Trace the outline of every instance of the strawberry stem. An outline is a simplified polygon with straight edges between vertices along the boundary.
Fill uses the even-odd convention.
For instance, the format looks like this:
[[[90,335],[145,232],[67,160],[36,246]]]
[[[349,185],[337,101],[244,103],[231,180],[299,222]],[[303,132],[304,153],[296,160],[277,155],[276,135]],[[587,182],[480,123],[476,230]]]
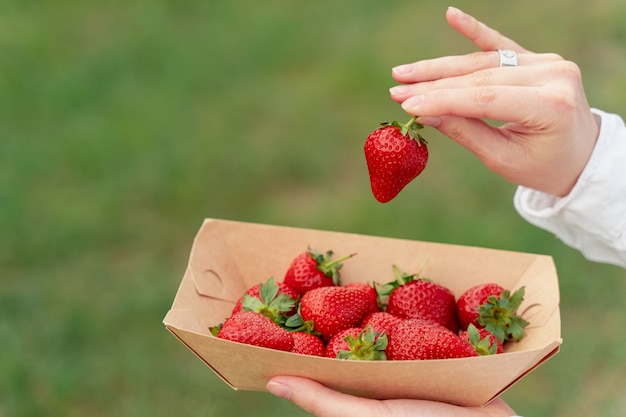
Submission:
[[[343,257],[333,260],[327,263],[326,264],[327,267],[331,267],[340,263],[356,255],[358,253],[351,253],[351,254],[343,256]]]
[[[407,123],[403,125],[397,124],[400,129],[402,135],[406,135],[408,134],[410,138],[417,141],[419,146],[421,146],[422,139],[419,134],[418,131],[424,127],[423,125],[416,122],[417,116],[413,116]]]
[[[416,122],[415,121],[417,117],[415,116],[413,116],[407,123],[403,125],[404,128],[408,130],[409,130],[412,124]]]

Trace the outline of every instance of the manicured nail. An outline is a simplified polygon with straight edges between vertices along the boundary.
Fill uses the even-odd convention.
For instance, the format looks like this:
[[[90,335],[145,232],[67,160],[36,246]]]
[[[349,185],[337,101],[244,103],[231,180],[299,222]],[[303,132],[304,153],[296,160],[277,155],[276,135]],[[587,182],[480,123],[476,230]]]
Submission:
[[[464,12],[459,9],[455,7],[450,6],[448,9],[449,11],[455,15],[460,18],[466,18],[467,16]]]
[[[281,383],[273,381],[269,381],[267,385],[266,384],[266,389],[272,394],[280,398],[289,400],[291,396],[292,391],[290,387]]]
[[[433,116],[419,116],[421,117],[417,117],[416,122],[421,124],[425,126],[436,127],[441,124],[441,120],[439,117]]]
[[[412,72],[413,68],[412,64],[406,64],[398,66],[392,68],[392,72],[399,75],[403,75]]]
[[[419,114],[420,112],[415,110],[419,107],[420,103],[421,104],[425,101],[423,95],[417,95],[409,98],[402,103],[401,106],[404,110],[411,114],[415,114],[415,113]]]
[[[396,85],[398,86],[390,87],[389,91],[391,95],[396,95],[400,96],[411,93],[413,87],[409,85]]]

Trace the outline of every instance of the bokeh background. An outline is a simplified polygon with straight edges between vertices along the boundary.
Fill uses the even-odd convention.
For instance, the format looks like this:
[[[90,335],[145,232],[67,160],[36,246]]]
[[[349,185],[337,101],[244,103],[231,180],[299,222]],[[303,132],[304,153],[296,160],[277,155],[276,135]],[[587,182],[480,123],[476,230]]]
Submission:
[[[591,263],[549,234],[526,223],[514,212],[511,202],[515,187],[486,170],[473,155],[432,130],[423,132],[430,142],[431,158],[428,169],[393,202],[382,206],[371,197],[362,151],[364,137],[382,121],[407,117],[388,95],[390,67],[420,59],[475,51],[472,45],[448,27],[443,16],[448,5],[436,0],[400,1],[181,1],[169,0],[57,1],[2,0],[0,11],[0,417],[61,416],[306,416],[300,409],[269,394],[231,391],[161,325],[184,271],[193,237],[205,217],[210,217],[507,249],[552,255],[559,270],[564,343],[561,353],[509,390],[503,397],[523,416],[623,416],[626,409],[625,272],[619,268]],[[555,51],[581,65],[591,105],[626,115],[626,3],[620,0],[531,0],[519,2],[458,0],[454,3],[534,51]]]

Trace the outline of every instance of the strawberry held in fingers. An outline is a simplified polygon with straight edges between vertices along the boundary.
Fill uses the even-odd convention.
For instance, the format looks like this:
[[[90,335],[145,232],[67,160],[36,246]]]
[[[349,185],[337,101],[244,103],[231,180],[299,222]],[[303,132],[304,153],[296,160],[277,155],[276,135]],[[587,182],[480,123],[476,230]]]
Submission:
[[[415,116],[407,124],[403,125],[396,121],[381,124],[382,126],[371,133],[366,140],[364,147],[364,151],[370,179],[371,190],[376,200],[382,203],[388,202],[397,196],[401,190],[420,174],[426,166],[428,159],[428,150],[426,141],[417,133],[423,126],[415,122]]]

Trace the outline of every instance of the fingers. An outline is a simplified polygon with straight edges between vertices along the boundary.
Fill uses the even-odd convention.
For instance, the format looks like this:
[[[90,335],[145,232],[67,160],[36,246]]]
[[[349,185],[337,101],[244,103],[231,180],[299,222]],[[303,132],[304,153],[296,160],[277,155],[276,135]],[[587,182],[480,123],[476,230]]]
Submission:
[[[487,119],[505,121],[531,125],[538,111],[543,111],[541,103],[548,100],[547,92],[542,89],[530,87],[506,86],[488,86],[479,88],[466,88],[440,89],[409,97],[401,105],[404,110],[411,115],[424,116],[438,116],[449,115],[470,118]]]
[[[463,88],[477,88],[489,86],[506,85],[517,86],[536,87],[544,85],[550,82],[551,78],[543,67],[536,67],[512,68],[501,69],[499,68],[494,68],[476,71],[466,75],[450,77],[432,81],[398,85],[393,87],[389,91],[392,99],[400,104],[411,96],[423,94],[429,91],[444,89]]]
[[[344,394],[329,389],[318,383],[304,378],[279,376],[274,378],[268,383],[267,388],[272,394],[291,401],[304,410],[318,417],[373,416],[420,416],[424,417],[449,416],[481,417],[492,416],[510,416],[515,414],[508,405],[498,398],[485,407],[462,407],[439,402],[420,400],[406,400],[402,399],[381,401],[362,398]]]
[[[507,129],[492,126],[482,120],[451,116],[444,116],[440,117],[418,117],[417,121],[425,125],[431,126],[467,149],[478,157],[487,168],[498,172],[506,179],[514,183],[519,180],[517,171],[502,166],[513,165],[506,158],[510,155],[517,155],[515,148],[520,149],[522,145],[510,136]]]
[[[499,68],[488,71],[481,71],[468,75],[412,85],[398,86],[391,89],[392,98],[401,103],[404,110],[413,115],[424,116],[436,116],[449,115],[473,118],[483,118],[524,124],[532,127],[537,120],[546,119],[557,115],[547,113],[561,112],[581,106],[583,96],[580,69],[572,62],[562,60],[549,64],[525,67]]]
[[[498,49],[512,49],[518,53],[518,66],[525,66],[563,59],[555,54],[534,54],[520,46],[520,45],[479,21],[452,6],[446,11],[446,16],[451,26],[474,43],[482,52],[462,56],[438,58],[431,60],[426,60],[398,66],[392,69],[392,77],[402,83],[408,83],[426,81],[465,74],[483,69],[499,67]]]
[[[517,52],[529,52],[510,39],[502,35],[497,31],[487,26],[469,15],[454,7],[449,7],[446,13],[446,17],[450,25],[456,30],[475,44],[480,49],[484,51],[491,51],[499,49],[511,49]]]
[[[296,377],[281,376],[273,378],[268,384],[267,388],[269,392],[277,396],[288,400],[308,412],[318,417],[343,417],[351,415],[379,415],[376,410],[379,403],[376,401],[348,395],[330,389],[312,380]]]
[[[432,59],[419,61],[409,64],[400,65],[392,69],[392,75],[394,79],[401,83],[411,83],[429,81],[440,79],[465,75],[484,70],[493,69],[500,71],[499,64],[499,53],[495,50],[485,52],[479,52],[466,55],[456,56],[448,56]],[[518,53],[518,67],[526,67],[555,63],[564,59],[557,54],[551,53],[542,54]],[[505,68],[502,70],[509,70],[512,68]]]

